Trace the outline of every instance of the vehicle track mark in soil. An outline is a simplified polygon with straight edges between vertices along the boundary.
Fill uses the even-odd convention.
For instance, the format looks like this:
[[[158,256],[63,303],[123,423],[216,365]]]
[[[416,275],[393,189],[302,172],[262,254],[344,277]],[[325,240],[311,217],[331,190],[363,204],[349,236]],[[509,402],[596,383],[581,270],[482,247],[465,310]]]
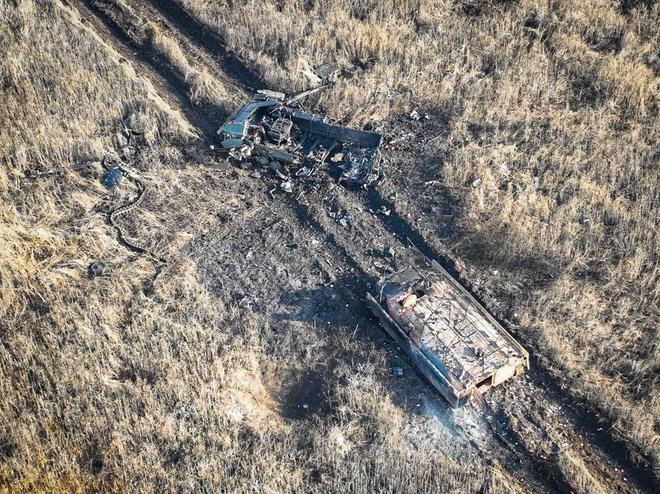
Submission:
[[[128,60],[137,68],[137,72],[149,80],[154,86],[162,97],[175,108],[179,109],[192,126],[196,128],[207,138],[213,137],[216,126],[203,114],[194,109],[186,92],[180,88],[181,78],[159,57],[147,53],[144,46],[136,42],[126,31],[126,26],[123,26],[110,14],[112,7],[106,4],[102,5],[95,0],[69,0],[75,7],[82,17],[101,38],[108,43]]]
[[[201,23],[175,1],[164,2],[152,0],[145,0],[156,9],[174,26],[185,36],[197,46],[202,48],[214,58],[219,66],[223,70],[234,79],[236,83],[244,89],[253,92],[258,89],[267,87],[265,81],[251,68],[227,48],[223,39],[211,29]]]
[[[564,415],[572,424],[576,430],[582,432],[587,437],[589,442],[601,451],[616,465],[625,471],[625,475],[629,482],[642,492],[654,493],[658,491],[658,480],[648,463],[644,466],[634,461],[633,452],[629,444],[612,433],[613,424],[608,420],[595,414],[584,400],[567,393],[562,389],[562,384],[558,377],[546,371],[537,356],[532,356],[533,366],[528,372],[532,380],[546,393],[550,400],[562,405]]]
[[[563,410],[562,415],[570,425],[568,429],[570,439],[586,458],[590,458],[595,467],[603,464],[603,468],[598,468],[609,482],[616,482],[622,492],[630,492],[630,484],[642,492],[654,492],[654,474],[648,469],[634,464],[624,443],[614,438],[605,429],[598,431],[600,423],[589,416],[588,409],[577,410],[572,406],[573,398],[562,391],[558,380],[537,363],[527,374],[535,389],[529,402],[541,410],[547,406],[558,406]],[[362,317],[365,309],[356,302],[377,280],[365,267],[365,262],[356,250],[350,228],[340,227],[333,221],[328,221],[319,205],[323,202],[321,197],[312,195],[309,199],[309,204],[301,204],[292,200],[291,204],[295,211],[301,224],[308,224],[323,235],[337,253],[334,257],[341,259],[351,268],[353,274],[346,286],[338,287],[350,294],[351,290],[357,297],[355,303],[351,303],[351,311],[358,317]],[[420,244],[425,254],[434,259],[446,260],[436,254],[432,246],[424,241],[424,236],[407,221],[395,213],[394,203],[383,200],[377,192],[371,191],[372,197],[359,199],[356,192],[337,188],[335,197],[342,200],[341,205],[355,211],[356,216],[373,219],[373,215],[357,212],[361,203],[375,208],[384,205],[391,207],[390,216],[380,219],[384,225],[378,238],[405,244],[408,237]],[[553,461],[525,457],[533,454],[526,444],[514,445],[509,441],[502,442],[524,459],[529,471],[539,472],[539,476],[551,480],[555,489],[561,490],[565,487],[563,477]],[[514,411],[515,417],[542,431],[554,440],[559,439],[553,426]],[[628,480],[624,481],[611,473],[614,466],[624,468]],[[597,450],[589,450],[579,446],[586,435]],[[500,428],[493,426],[491,430],[496,438],[503,439]]]
[[[89,11],[104,25],[106,29],[123,47],[120,52],[137,61],[139,66],[153,77],[155,72],[160,87],[171,96],[175,97],[184,113],[196,126],[208,134],[214,130],[215,126],[209,122],[208,114],[201,109],[190,107],[185,96],[177,86],[181,83],[180,78],[169,69],[167,65],[148,56],[143,47],[125,32],[126,27],[121,26],[92,0],[76,0],[83,10]],[[339,240],[337,235],[327,232],[321,221],[313,215],[307,207],[295,206],[297,216],[327,238],[329,243],[338,251],[338,257],[350,266],[355,275],[350,279],[357,281],[347,289],[347,300],[351,300],[351,311],[362,319],[365,309],[358,303],[369,283],[369,277],[357,261],[351,257],[345,240]],[[397,213],[388,220],[380,219],[398,241],[405,244],[405,239],[409,238],[428,256],[437,259],[454,274],[457,274],[453,263],[447,259],[437,255],[431,245],[424,240],[425,236]],[[607,434],[602,434],[601,448],[609,453],[609,457],[626,466],[629,474],[640,489],[652,492],[653,476],[648,470],[635,467],[628,458],[627,448],[621,458],[612,455],[612,451],[621,451],[620,444],[616,442]],[[223,68],[232,72],[233,77],[250,78],[254,76],[239,59],[233,58]],[[378,191],[370,191],[365,198],[359,199],[366,205],[377,208],[383,205],[394,206],[393,202],[385,201]],[[535,372],[534,382],[537,387],[547,386]],[[559,403],[564,403],[561,399],[566,394],[557,389],[557,394],[552,397]],[[203,42],[205,49],[215,52],[219,46],[209,47],[208,43]],[[170,14],[182,9],[178,6],[174,6]],[[576,421],[574,416],[572,420],[577,429],[580,421]],[[582,425],[590,424],[585,415]],[[547,377],[547,372],[542,372],[541,377]],[[160,5],[153,5],[161,11]],[[194,36],[199,39],[199,32]]]
[[[341,285],[336,284],[335,288],[343,292],[344,301],[350,309],[352,313],[359,317],[358,322],[365,320],[373,322],[372,327],[367,328],[367,335],[378,325],[363,300],[364,293],[371,290],[377,281],[376,277],[368,273],[363,266],[350,252],[350,239],[342,238],[340,227],[334,232],[328,228],[320,216],[322,212],[316,211],[306,205],[291,201],[298,221],[302,225],[308,225],[322,235],[331,250],[336,251],[332,257],[342,259],[350,266],[351,276],[342,278]],[[558,475],[555,465],[532,454],[525,446],[523,442],[519,444],[513,444],[502,436],[495,426],[489,425],[490,430],[495,440],[523,465],[523,470],[534,477],[534,481],[544,486],[550,492],[570,492],[568,484]],[[433,397],[436,391],[417,370],[411,362],[408,366],[414,370],[418,377],[428,388]],[[377,339],[389,341],[382,331],[378,331]],[[442,400],[440,396],[435,396],[437,400]]]
[[[623,467],[627,473],[626,475],[636,487],[643,491],[652,492],[657,480],[650,467],[637,464],[633,459],[633,452],[628,444],[611,433],[613,424],[608,421],[596,419],[585,401],[566,393],[562,388],[559,378],[548,371],[536,356],[532,355],[533,366],[528,372],[533,382],[541,389],[545,390],[550,400],[563,405],[566,416],[577,430],[585,432],[592,442],[615,463]],[[468,290],[482,305],[487,306],[478,295],[472,292],[457,270],[454,262],[448,258],[437,254],[435,250],[425,239],[424,234],[403,218],[397,210],[394,202],[384,199],[378,190],[370,189],[364,195],[364,201],[374,212],[384,206],[391,212],[388,216],[377,215],[379,218],[395,236],[403,240],[408,239],[427,257],[435,259],[468,289]],[[514,328],[497,318],[501,324],[525,345],[530,346]]]
[[[446,257],[438,255],[435,251],[426,241],[423,235],[398,213],[395,202],[384,199],[379,191],[373,188],[369,188],[364,195],[364,201],[370,209],[377,211],[384,207],[390,211],[388,216],[381,215],[377,216],[386,226],[388,230],[405,243],[408,240],[418,248],[425,256],[437,260],[451,275],[460,280],[460,274],[456,268],[455,263],[450,259]]]

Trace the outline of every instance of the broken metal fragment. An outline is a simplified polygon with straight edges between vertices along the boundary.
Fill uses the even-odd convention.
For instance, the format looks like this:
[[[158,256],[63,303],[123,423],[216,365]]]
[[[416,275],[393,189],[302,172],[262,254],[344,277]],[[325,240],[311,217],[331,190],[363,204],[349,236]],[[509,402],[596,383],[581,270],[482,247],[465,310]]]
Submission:
[[[261,118],[269,109],[271,110],[279,104],[277,100],[263,100],[250,103],[242,108],[234,115],[218,130],[217,134],[229,137],[245,138],[248,129],[248,125]]]
[[[288,141],[291,135],[291,130],[293,126],[293,122],[289,119],[285,118],[278,118],[268,130],[267,133],[268,138],[277,145],[281,145],[283,142]]]
[[[285,167],[282,166],[279,162],[275,161],[271,161],[269,165],[269,167],[278,177],[279,178],[283,180],[287,180],[288,178],[288,172]]]
[[[222,147],[226,149],[229,149],[238,148],[244,145],[244,143],[242,139],[232,138],[225,138],[221,143]]]
[[[286,105],[290,105],[295,102],[303,99],[325,89],[329,87],[329,85],[325,84],[306,91],[304,91],[293,96],[286,100]]]
[[[286,180],[280,184],[281,187],[284,192],[291,193],[293,192],[293,182],[290,180]]]
[[[286,95],[281,92],[264,89],[257,90],[256,98],[260,98],[282,101],[285,99]]]
[[[400,366],[391,366],[390,369],[391,376],[392,375],[396,377],[403,377],[404,375],[404,371],[402,367]]]
[[[262,89],[254,96],[254,101],[241,108],[220,127],[218,134],[223,138],[222,147],[230,150],[230,156],[240,161],[253,156],[255,161],[264,167],[274,161],[285,163],[293,167],[297,177],[308,178],[329,159],[331,165],[326,169],[347,185],[376,186],[382,176],[380,169],[380,154],[381,134],[326,123],[325,117],[307,113],[291,105],[299,98],[323,88],[315,88],[283,102],[285,96],[281,93]]]
[[[296,172],[296,176],[299,177],[305,178],[311,175],[311,174],[313,170],[305,166],[304,166]]]
[[[269,163],[274,160],[279,162],[291,164],[296,160],[296,157],[292,154],[274,147],[257,144],[254,145],[254,150],[257,155],[264,156],[269,158]]]
[[[109,189],[113,189],[119,185],[124,178],[120,167],[116,167],[111,169],[102,182],[105,187]]]
[[[352,220],[352,215],[348,214],[345,215],[338,219],[338,221],[341,226],[346,227],[349,225]]]
[[[242,161],[252,155],[252,151],[253,147],[249,144],[243,144],[238,147],[230,148],[229,155],[238,161]]]

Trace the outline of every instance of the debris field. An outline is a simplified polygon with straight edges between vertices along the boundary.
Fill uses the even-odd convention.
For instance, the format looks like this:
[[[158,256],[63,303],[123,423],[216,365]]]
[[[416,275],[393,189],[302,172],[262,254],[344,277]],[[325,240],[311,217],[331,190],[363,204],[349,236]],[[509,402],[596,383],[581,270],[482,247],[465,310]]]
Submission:
[[[354,338],[376,343],[377,350],[385,350],[393,360],[383,371],[395,403],[410,413],[410,427],[415,437],[434,436],[418,442],[422,448],[434,443],[439,447],[483,451],[486,457],[497,457],[518,471],[538,473],[537,485],[551,485],[552,468],[537,459],[568,441],[578,444],[591,465],[607,459],[606,453],[581,443],[585,414],[566,407],[562,394],[534,368],[521,377],[529,365],[529,354],[453,276],[432,258],[446,260],[437,246],[443,239],[432,238],[410,219],[426,208],[442,209],[446,200],[440,192],[428,192],[434,198],[423,202],[421,198],[438,180],[436,175],[422,176],[425,164],[400,159],[412,145],[429,163],[433,144],[444,135],[443,122],[416,110],[405,117],[407,127],[375,132],[340,126],[306,110],[300,101],[326,85],[290,98],[278,91],[259,90],[218,128],[216,138],[201,138],[216,165],[209,183],[235,192],[236,214],[226,212],[217,231],[202,234],[189,248],[200,260],[200,275],[214,291],[224,291],[241,306],[296,327],[316,326],[317,320],[343,328],[355,324]],[[108,189],[125,188],[128,181],[139,189],[137,196],[108,214],[120,242],[131,251],[149,255],[161,270],[168,261],[130,241],[114,219],[140,206],[146,190],[140,176],[122,162],[103,178]],[[298,403],[285,378],[278,386],[291,407],[284,415],[303,419],[313,410],[326,410],[325,391],[333,386],[322,369],[311,375],[319,390]],[[89,265],[89,278],[107,278],[113,271],[100,260]],[[368,316],[367,306],[378,318],[391,339],[374,335],[375,319]],[[196,119],[214,121],[215,114],[200,107],[189,111]],[[443,426],[444,435],[435,433],[418,416],[431,417]],[[451,406],[461,406],[473,399],[479,406],[474,419],[472,406],[452,411],[438,396],[442,395]],[[190,39],[207,64],[212,58],[202,42]],[[136,62],[131,46],[120,50],[133,65],[146,67],[148,62]],[[466,434],[453,447],[446,443],[454,429]],[[276,187],[255,179],[266,174],[274,178]],[[165,94],[171,81],[166,81],[155,86]],[[75,2],[83,12],[94,2]],[[321,85],[330,79],[327,74],[317,73]],[[424,255],[410,247],[410,240],[421,247]],[[146,73],[165,72],[156,64]],[[152,2],[136,2],[150,12]],[[421,200],[415,205],[404,202],[412,196]],[[448,214],[446,230],[456,228]],[[419,379],[410,364],[434,387]],[[97,13],[96,29],[105,22]],[[405,191],[415,177],[414,192]],[[236,167],[225,166],[228,157]],[[391,160],[398,168],[387,170]],[[497,387],[484,398],[480,394]],[[471,432],[470,420],[478,423]],[[420,230],[419,238],[409,238]]]
[[[318,171],[324,169],[337,178],[338,182],[356,186],[377,186],[382,177],[380,169],[381,157],[379,149],[381,138],[380,134],[329,124],[324,117],[305,112],[297,102],[303,97],[308,95],[310,91],[287,99],[283,93],[267,90],[261,90],[254,95],[254,100],[238,110],[218,131],[222,139],[221,145],[231,157],[240,162],[250,161],[262,167],[267,167],[281,179],[280,189],[290,194],[300,182],[313,182]]]

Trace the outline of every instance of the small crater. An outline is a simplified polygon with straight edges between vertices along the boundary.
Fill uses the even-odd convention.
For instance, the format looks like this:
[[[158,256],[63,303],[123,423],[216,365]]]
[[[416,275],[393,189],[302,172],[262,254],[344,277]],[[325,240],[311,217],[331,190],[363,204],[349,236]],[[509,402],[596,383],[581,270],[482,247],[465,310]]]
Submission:
[[[286,419],[300,420],[311,416],[326,415],[332,410],[328,399],[329,385],[323,373],[309,370],[276,369],[272,371],[266,372],[263,376],[264,385],[272,399],[277,403],[280,415]]]

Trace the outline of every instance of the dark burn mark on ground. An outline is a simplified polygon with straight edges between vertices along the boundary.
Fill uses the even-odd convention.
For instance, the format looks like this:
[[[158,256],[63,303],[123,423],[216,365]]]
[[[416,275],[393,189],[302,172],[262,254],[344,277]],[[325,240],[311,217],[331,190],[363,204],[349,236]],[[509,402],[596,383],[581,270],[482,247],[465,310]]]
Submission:
[[[284,393],[280,399],[281,413],[285,418],[294,419],[301,419],[309,417],[311,415],[318,415],[323,416],[328,414],[331,410],[330,404],[327,398],[329,390],[329,387],[323,373],[312,371],[308,371],[286,383],[284,387]]]

